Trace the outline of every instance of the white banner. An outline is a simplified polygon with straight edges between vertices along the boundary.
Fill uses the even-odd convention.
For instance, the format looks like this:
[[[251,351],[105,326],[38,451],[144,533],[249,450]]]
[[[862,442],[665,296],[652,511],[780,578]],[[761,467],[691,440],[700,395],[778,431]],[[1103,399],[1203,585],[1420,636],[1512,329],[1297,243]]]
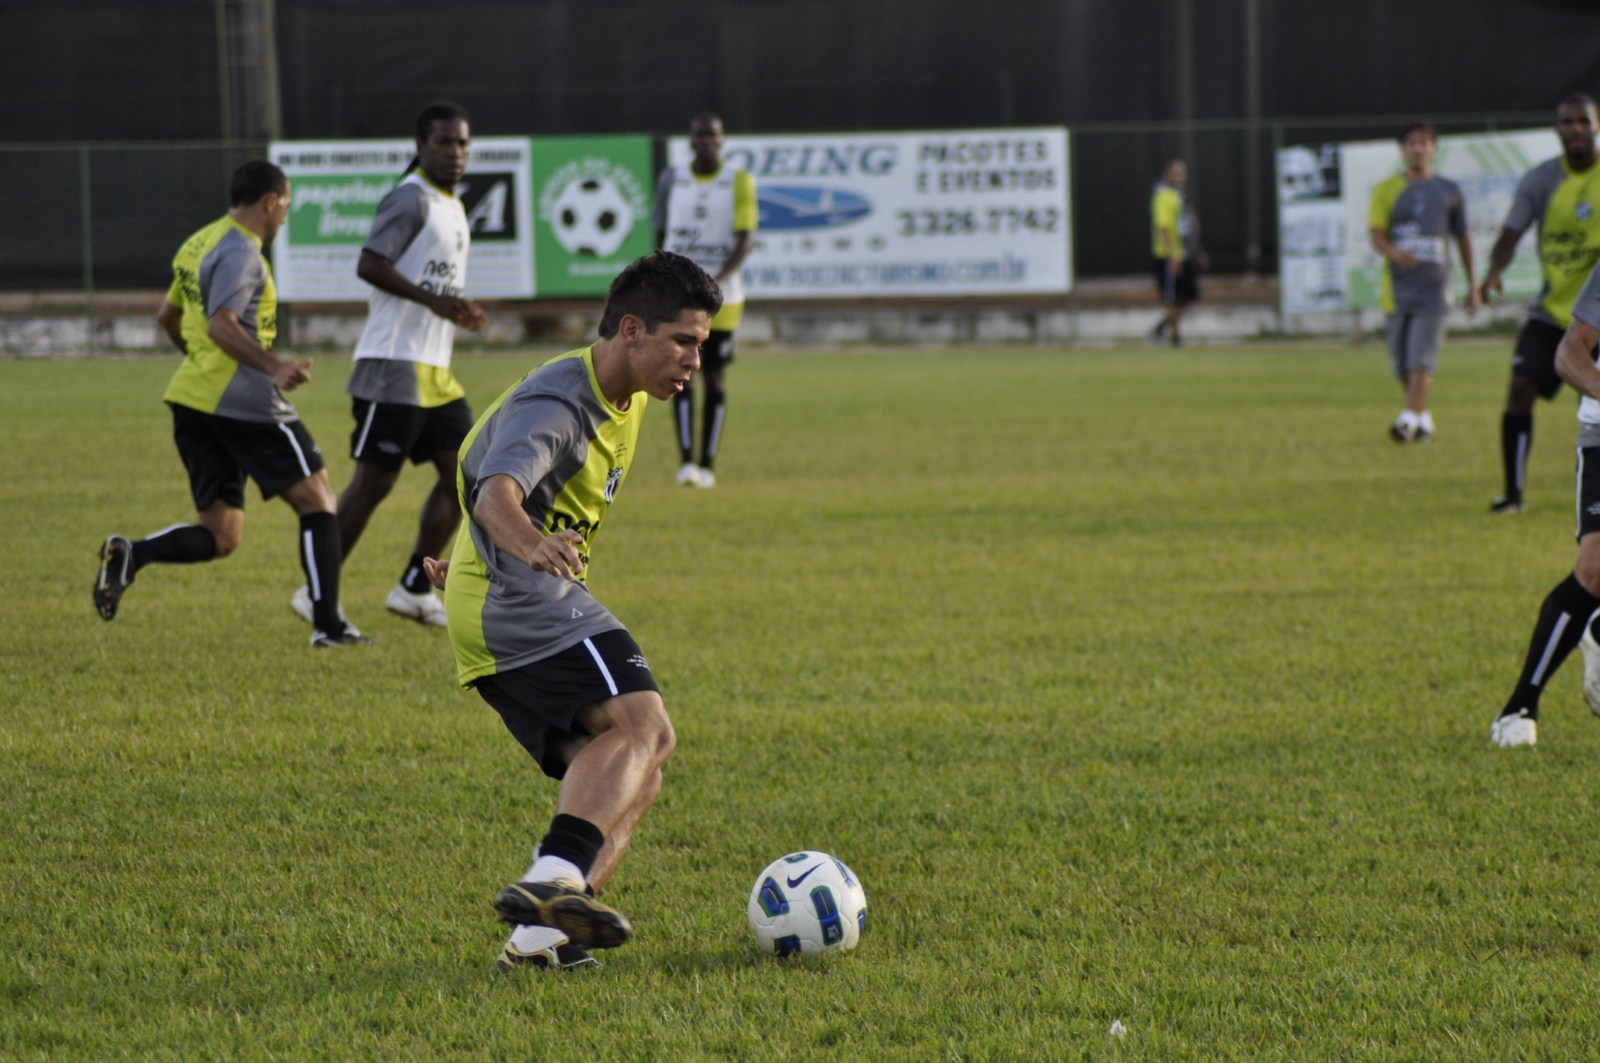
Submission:
[[[1383,261],[1369,243],[1367,220],[1373,187],[1404,169],[1398,142],[1388,139],[1283,149],[1277,154],[1280,236],[1280,300],[1283,313],[1378,307]],[[1560,143],[1549,129],[1489,134],[1440,135],[1434,170],[1462,187],[1477,271],[1481,277],[1520,180],[1527,170],[1560,152]],[[1529,237],[1503,278],[1506,300],[1533,300],[1543,280],[1537,256],[1529,253]],[[1465,278],[1450,241],[1457,300],[1465,291]]]
[[[863,297],[1005,293],[1064,293],[1072,287],[1069,140],[1064,128],[1021,129],[727,138],[723,154],[725,163],[750,171],[756,180],[761,217],[754,250],[743,270],[750,298]],[[668,158],[675,163],[692,157],[686,137],[668,142]]]
[[[275,142],[268,155],[292,180],[290,219],[273,244],[272,257],[280,299],[304,302],[365,301],[371,288],[355,276],[356,264],[380,200],[397,182],[415,153],[414,142],[403,140]],[[504,137],[474,139],[468,170],[458,190],[474,234],[465,291],[469,298],[526,298],[534,295],[534,263],[528,139]]]

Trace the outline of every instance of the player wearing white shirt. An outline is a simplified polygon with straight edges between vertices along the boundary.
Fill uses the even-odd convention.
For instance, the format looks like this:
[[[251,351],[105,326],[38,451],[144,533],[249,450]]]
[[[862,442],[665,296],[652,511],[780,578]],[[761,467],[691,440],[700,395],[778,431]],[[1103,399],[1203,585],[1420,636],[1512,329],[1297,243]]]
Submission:
[[[487,323],[484,310],[463,297],[471,232],[455,190],[465,171],[471,145],[467,113],[455,104],[438,103],[423,109],[416,126],[417,156],[399,184],[381,202],[358,263],[357,276],[373,286],[367,323],[356,348],[349,386],[355,425],[350,442],[356,473],[339,499],[340,547],[347,558],[375,509],[392,489],[406,461],[433,464],[439,476],[423,506],[414,551],[385,605],[392,611],[432,626],[445,626],[445,610],[423,571],[422,558],[443,552],[460,522],[455,492],[456,453],[475,420],[450,366],[456,328],[478,331]],[[304,587],[293,600],[296,612],[306,616],[310,602]]]
[[[687,486],[714,487],[713,463],[719,448],[726,408],[725,371],[734,358],[734,333],[741,320],[745,302],[741,270],[752,249],[758,214],[754,179],[748,172],[725,166],[721,159],[723,124],[715,114],[702,114],[692,120],[690,134],[693,160],[664,169],[658,183],[653,225],[657,234],[657,247],[689,257],[716,280],[726,298],[701,352],[704,399],[699,463],[694,460],[693,395],[687,388],[673,400],[681,462],[677,483]]]

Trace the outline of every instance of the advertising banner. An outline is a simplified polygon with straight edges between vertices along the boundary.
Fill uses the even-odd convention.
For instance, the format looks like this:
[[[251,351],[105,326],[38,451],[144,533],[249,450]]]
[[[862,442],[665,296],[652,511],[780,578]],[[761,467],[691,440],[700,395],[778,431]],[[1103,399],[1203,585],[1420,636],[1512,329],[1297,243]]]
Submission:
[[[723,150],[723,162],[751,172],[756,182],[760,216],[757,240],[743,273],[750,299],[1047,293],[1064,293],[1072,287],[1069,140],[1065,128],[1021,129],[755,137],[729,136]],[[691,157],[687,137],[669,140],[668,159],[679,163]]]
[[[1378,308],[1383,261],[1370,244],[1367,221],[1373,187],[1404,169],[1400,149],[1394,138],[1284,149],[1277,154],[1279,200],[1281,304],[1282,312]],[[1533,166],[1558,154],[1561,146],[1549,129],[1487,134],[1440,135],[1434,170],[1462,187],[1477,271],[1481,276],[1521,178]],[[1503,278],[1506,301],[1532,301],[1543,281],[1531,230]],[[1465,290],[1465,277],[1450,241],[1457,301]]]
[[[356,277],[356,263],[382,197],[391,190],[414,155],[414,143],[403,140],[329,142],[274,142],[268,157],[288,174],[292,183],[290,216],[272,248],[273,267],[281,299],[292,302],[365,301],[371,288]],[[529,142],[523,138],[481,138],[473,141],[469,167],[457,193],[466,209],[473,236],[465,293],[469,298],[525,298],[534,295],[534,273]]]
[[[536,293],[540,296],[604,296],[616,274],[634,259],[654,249],[654,233],[651,223],[654,177],[651,139],[643,135],[575,138],[541,137],[532,140],[532,173],[537,222],[535,232]]]

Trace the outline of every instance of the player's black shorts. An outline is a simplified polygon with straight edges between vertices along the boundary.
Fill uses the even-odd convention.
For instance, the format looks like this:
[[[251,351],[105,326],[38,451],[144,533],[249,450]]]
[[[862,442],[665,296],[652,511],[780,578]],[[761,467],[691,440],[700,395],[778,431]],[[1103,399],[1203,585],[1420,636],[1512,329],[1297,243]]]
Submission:
[[[1580,445],[1577,451],[1576,492],[1576,537],[1579,541],[1586,535],[1600,531],[1600,447],[1584,447]]]
[[[189,476],[191,492],[197,511],[219,501],[234,508],[244,508],[244,477],[254,479],[266,500],[325,468],[320,449],[300,420],[285,423],[247,421],[205,413],[170,402],[174,423],[174,439]]]
[[[437,407],[373,402],[353,397],[351,410],[356,423],[351,436],[351,457],[391,472],[400,470],[408,458],[417,465],[431,462],[440,451],[456,452],[475,424],[466,399],[458,399]]]
[[[1553,398],[1562,387],[1563,382],[1555,368],[1555,355],[1566,330],[1543,320],[1529,319],[1524,323],[1518,335],[1512,359],[1512,374],[1522,376],[1535,383],[1540,395],[1546,399]]]
[[[701,369],[708,372],[722,369],[733,362],[735,355],[735,346],[734,331],[711,331],[707,339],[700,347]]]
[[[1198,277],[1199,272],[1198,263],[1186,258],[1175,275],[1170,272],[1167,259],[1155,258],[1153,273],[1162,304],[1170,306],[1181,306],[1198,300],[1200,296]]]
[[[550,778],[562,779],[567,767],[560,754],[560,746],[567,739],[581,735],[575,717],[584,708],[616,696],[644,690],[660,691],[637,643],[625,629],[619,628],[596,635],[552,656],[518,668],[481,677],[472,683],[482,698],[498,711],[507,728]]]

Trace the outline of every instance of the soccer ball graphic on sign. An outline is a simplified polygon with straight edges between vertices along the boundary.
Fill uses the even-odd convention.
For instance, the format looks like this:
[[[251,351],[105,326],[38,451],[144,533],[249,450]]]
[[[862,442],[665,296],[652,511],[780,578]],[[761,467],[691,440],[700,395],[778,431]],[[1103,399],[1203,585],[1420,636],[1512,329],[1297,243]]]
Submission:
[[[634,208],[622,191],[610,178],[602,175],[587,175],[574,180],[566,186],[551,205],[549,219],[556,239],[569,253],[605,257],[617,251],[633,228],[635,219]]]
[[[760,874],[752,889],[747,908],[749,925],[762,952],[781,957],[799,954],[808,957],[853,949],[866,929],[867,899],[859,881],[846,865],[829,854],[815,851],[802,851],[777,859]]]

